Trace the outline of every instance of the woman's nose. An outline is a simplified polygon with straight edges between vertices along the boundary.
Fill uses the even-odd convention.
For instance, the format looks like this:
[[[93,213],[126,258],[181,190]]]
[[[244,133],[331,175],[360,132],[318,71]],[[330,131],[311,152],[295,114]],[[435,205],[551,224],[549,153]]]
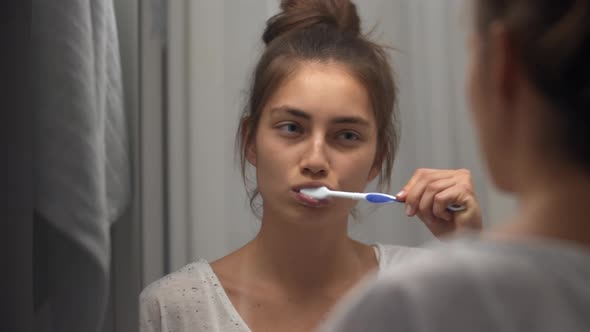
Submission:
[[[318,176],[324,176],[328,174],[329,163],[327,155],[327,151],[326,143],[324,137],[318,137],[310,140],[303,157],[301,161],[301,167],[303,173],[309,173],[309,175]]]

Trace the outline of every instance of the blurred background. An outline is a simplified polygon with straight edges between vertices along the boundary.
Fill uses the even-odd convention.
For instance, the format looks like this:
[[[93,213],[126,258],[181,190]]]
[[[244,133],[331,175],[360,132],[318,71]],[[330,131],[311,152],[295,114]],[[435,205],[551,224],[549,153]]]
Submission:
[[[23,220],[19,235],[28,238],[13,249],[32,251],[30,287],[35,331],[137,331],[137,297],[144,286],[196,259],[215,260],[242,246],[256,234],[260,222],[252,215],[235,158],[234,140],[240,114],[245,104],[251,71],[262,49],[261,35],[267,19],[278,11],[279,0],[64,0],[59,2],[27,0],[29,18],[32,104],[30,121],[32,168],[31,211]],[[500,221],[514,210],[514,200],[495,191],[488,181],[480,158],[465,101],[464,84],[467,34],[470,16],[462,0],[357,0],[365,32],[372,31],[373,38],[390,47],[399,90],[398,106],[401,117],[401,142],[394,167],[391,192],[397,193],[417,168],[468,168],[472,173],[476,193],[483,212],[484,228]],[[373,211],[361,204],[360,219],[351,221],[350,234],[361,241],[417,246],[434,239],[419,221],[406,217],[401,206],[385,206]]]

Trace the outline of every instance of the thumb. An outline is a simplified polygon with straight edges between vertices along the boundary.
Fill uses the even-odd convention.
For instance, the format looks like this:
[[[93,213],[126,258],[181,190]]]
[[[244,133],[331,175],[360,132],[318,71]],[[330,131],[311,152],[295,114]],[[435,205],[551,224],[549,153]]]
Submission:
[[[409,187],[407,183],[395,196],[398,200],[402,201],[406,201],[405,200],[407,197]]]

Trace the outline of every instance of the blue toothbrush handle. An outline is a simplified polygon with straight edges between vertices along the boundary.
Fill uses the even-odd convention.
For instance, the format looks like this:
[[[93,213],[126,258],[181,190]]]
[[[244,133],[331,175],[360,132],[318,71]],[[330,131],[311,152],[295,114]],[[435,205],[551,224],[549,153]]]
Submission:
[[[395,196],[387,195],[388,194],[374,193],[369,193],[367,194],[366,194],[365,198],[368,202],[380,204],[384,203],[395,202],[400,202],[401,204],[401,201],[397,200]],[[453,212],[457,212],[465,210],[465,207],[459,204],[450,204],[447,208],[448,210]]]
[[[384,194],[376,193],[368,193],[365,198],[368,202],[375,203],[383,203],[396,202],[400,202],[393,196]]]

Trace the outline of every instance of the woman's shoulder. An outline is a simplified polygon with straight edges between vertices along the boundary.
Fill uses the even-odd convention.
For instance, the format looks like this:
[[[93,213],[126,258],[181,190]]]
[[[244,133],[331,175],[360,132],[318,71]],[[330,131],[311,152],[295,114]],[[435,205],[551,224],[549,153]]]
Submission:
[[[143,301],[156,301],[160,303],[174,303],[179,301],[183,301],[187,298],[203,295],[215,284],[217,279],[208,262],[204,260],[199,261],[188,264],[178,270],[167,275],[155,281],[149,285],[141,292],[140,299]]]
[[[171,330],[212,331],[244,331],[241,320],[232,307],[224,292],[219,280],[208,262],[203,259],[185,266],[175,272],[165,276],[146,287],[140,295],[140,321],[141,331],[161,331],[160,326],[166,326]]]
[[[429,250],[424,248],[417,247],[413,247],[375,243],[373,246],[375,247],[377,252],[379,263],[379,270],[385,270],[389,268],[398,264],[406,262],[422,256],[429,252]]]

